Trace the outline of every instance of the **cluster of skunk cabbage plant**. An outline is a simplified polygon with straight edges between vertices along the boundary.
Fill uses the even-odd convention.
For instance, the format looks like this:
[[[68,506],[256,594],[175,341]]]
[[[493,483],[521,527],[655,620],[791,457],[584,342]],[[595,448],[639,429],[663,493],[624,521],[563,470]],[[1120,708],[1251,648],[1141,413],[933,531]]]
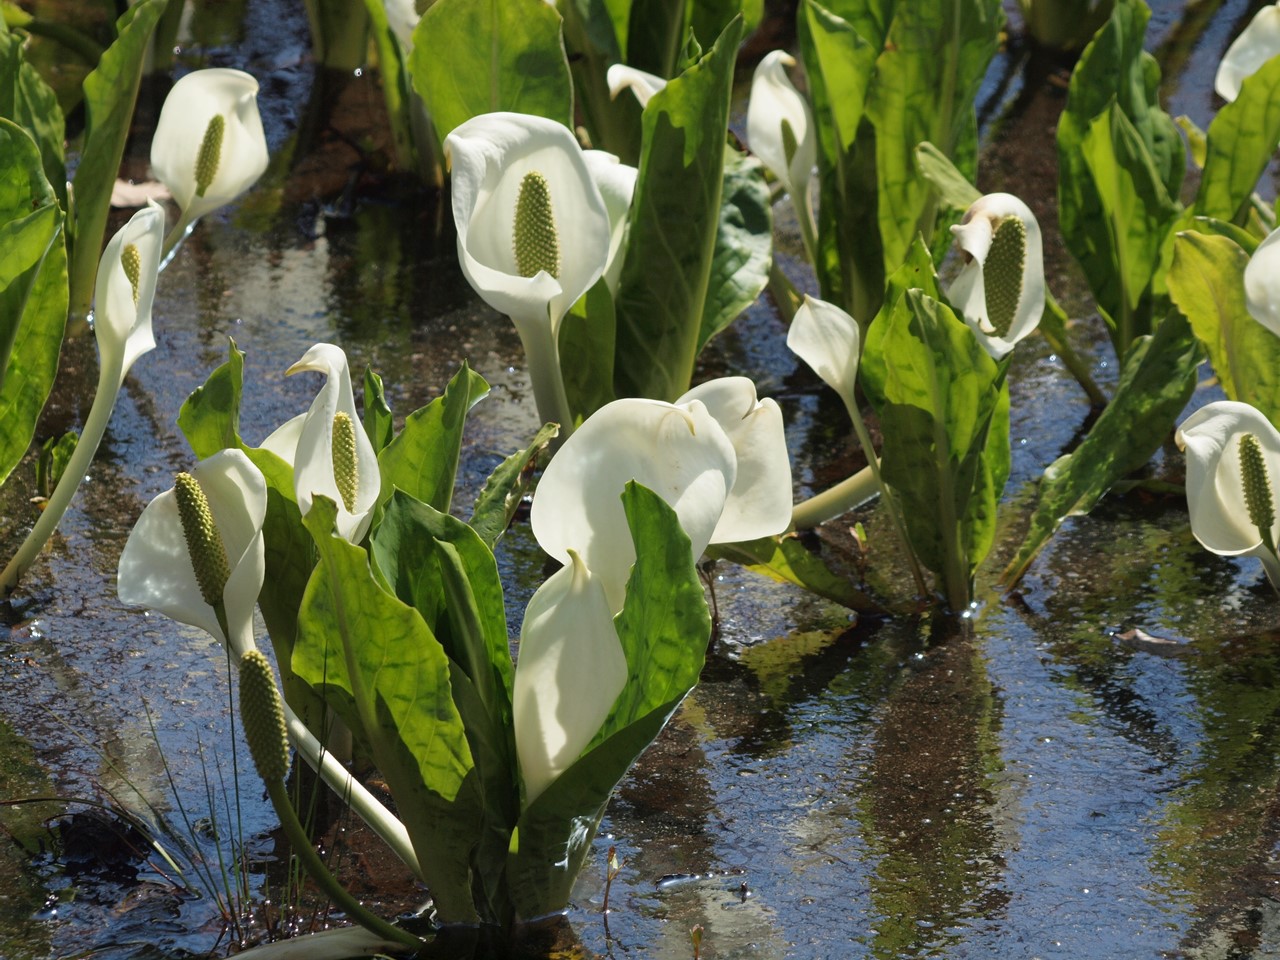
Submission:
[[[268,785],[283,781],[279,729],[427,885],[441,923],[483,923],[501,930],[563,908],[613,788],[698,680],[711,625],[694,560],[713,540],[775,535],[789,523],[791,486],[779,411],[742,377],[710,382],[672,403],[640,399],[616,400],[590,416],[550,460],[533,496],[532,527],[539,544],[564,565],[538,588],[526,606],[514,663],[493,547],[520,501],[529,467],[556,431],[550,426],[493,472],[466,523],[450,513],[466,411],[488,392],[484,381],[464,366],[437,400],[409,416],[396,434],[376,376],[366,376],[364,416],[355,407],[345,354],[332,344],[316,344],[289,373],[323,373],[324,384],[312,406],[251,449],[237,435],[244,357],[237,350],[185,404],[178,420],[200,462],[146,508],[120,558],[120,597],[200,626],[223,642],[255,689],[265,688],[251,622],[255,604],[263,613],[285,689],[279,721],[264,722],[246,705],[246,732]],[[357,752],[373,761],[396,801],[394,816],[321,747],[322,724],[335,717],[351,731]],[[351,913],[377,937],[404,936],[375,918]],[[277,807],[290,802],[285,791],[271,788]],[[327,713],[301,719],[319,700]]]

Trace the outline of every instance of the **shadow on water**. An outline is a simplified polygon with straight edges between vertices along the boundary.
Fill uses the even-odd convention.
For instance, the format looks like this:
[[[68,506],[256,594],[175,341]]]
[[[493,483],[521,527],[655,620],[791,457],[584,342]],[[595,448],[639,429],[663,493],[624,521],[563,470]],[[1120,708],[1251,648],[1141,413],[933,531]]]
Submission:
[[[565,919],[531,931],[520,949],[528,956],[690,958],[690,929],[702,927],[704,958],[1261,957],[1280,952],[1276,862],[1280,831],[1280,691],[1275,602],[1255,568],[1200,552],[1179,502],[1132,494],[1067,523],[1014,597],[990,593],[968,622],[863,618],[722,563],[712,573],[722,624],[700,686],[617,792]],[[113,802],[155,826],[158,817],[191,829],[171,843],[183,875],[93,805],[0,806],[0,957],[176,958],[231,949],[217,889],[238,853],[250,858],[248,939],[260,936],[290,889],[274,847],[274,817],[248,777],[234,818],[225,799],[234,748],[222,651],[197,632],[121,607],[114,596],[115,559],[140,508],[190,462],[173,420],[183,399],[225,355],[228,335],[248,354],[242,432],[254,443],[309,403],[315,384],[280,376],[314,340],[331,339],[382,374],[398,416],[431,399],[465,358],[494,388],[473,413],[457,501],[465,505],[500,458],[525,442],[538,426],[514,328],[477,301],[460,275],[439,200],[390,174],[376,78],[315,74],[300,4],[246,0],[196,4],[180,66],[237,65],[258,75],[274,167],[245,202],[202,223],[163,277],[155,314],[159,347],[134,368],[94,470],[50,548],[30,574],[0,636],[0,776],[4,799],[53,796]],[[1068,67],[1025,49],[1015,34],[984,88],[982,187],[1021,193],[1043,222],[1054,291],[1081,321],[1071,332],[1103,383],[1114,380],[1104,334],[1055,231],[1053,133]],[[859,466],[839,404],[786,353],[780,319],[763,300],[703,355],[700,375],[745,371],[783,403],[799,491],[815,491]],[[1040,471],[1076,440],[1089,405],[1046,347],[1030,343],[1014,361],[1013,467],[1004,537],[1013,543]],[[1171,110],[1207,124],[1215,62],[1256,3],[1158,4],[1149,44],[1164,64]],[[357,894],[388,914],[417,909],[425,896],[366,834],[337,818],[325,838]],[[890,595],[908,589],[882,518],[873,505],[824,535],[821,550],[854,569],[859,565],[844,526],[862,521],[871,536],[866,575]],[[90,340],[72,339],[41,437],[80,425],[95,372]],[[498,552],[512,627],[547,563],[520,519]],[[474,933],[453,931],[424,956],[490,956]],[[32,520],[21,479],[4,487],[5,530]],[[623,863],[603,913],[606,859],[612,845]],[[137,137],[125,169],[145,175],[147,137]],[[326,922],[304,901],[298,923]]]

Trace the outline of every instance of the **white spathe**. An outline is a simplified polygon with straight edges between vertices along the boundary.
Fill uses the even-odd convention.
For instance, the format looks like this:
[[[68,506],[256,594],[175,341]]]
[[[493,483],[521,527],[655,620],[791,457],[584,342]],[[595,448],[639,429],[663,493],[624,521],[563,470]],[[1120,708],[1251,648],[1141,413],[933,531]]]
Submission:
[[[627,662],[613,622],[613,615],[600,581],[588,569],[576,551],[569,550],[569,563],[550,577],[530,599],[525,612],[513,685],[513,724],[526,804],[531,803],[576,760],[606,719],[628,677]]]
[[[696,401],[701,403],[724,431],[733,446],[736,458],[736,476],[725,502],[723,510],[710,539],[710,543],[724,543],[756,539],[784,532],[791,522],[793,496],[791,472],[781,410],[772,398],[758,400],[754,383],[747,377],[724,377],[706,382],[690,390],[675,401],[677,406],[688,406]]]
[[[571,562],[570,550],[576,552],[602,586],[612,612],[620,612],[635,552],[621,499],[625,484],[634,480],[658,494],[674,509],[697,557],[711,540],[737,475],[737,456],[729,437],[699,400],[680,406],[660,401],[626,397],[601,407],[571,435],[550,462],[538,484],[531,512],[531,527],[542,549],[566,565]]]
[[[149,201],[109,241],[100,260],[95,286],[94,327],[101,363],[100,389],[113,383],[117,393],[127,373],[138,358],[156,347],[152,326],[152,310],[164,238],[164,210],[153,201]],[[125,271],[124,252],[130,247],[136,251],[138,269],[136,295],[133,282]]]
[[[226,638],[237,658],[253,646],[253,612],[265,575],[265,557],[262,531],[267,499],[266,483],[260,472],[242,451],[228,448],[200,462],[190,472],[202,488],[227,555],[230,574],[222,594],[230,637]],[[224,638],[214,608],[203,599],[185,537],[173,488],[152,499],[131,531],[119,561],[117,591],[122,602],[156,610],[174,619],[203,629],[221,642]]]
[[[1206,549],[1223,556],[1256,556],[1260,558],[1271,582],[1280,590],[1280,560],[1266,545],[1261,533],[1251,520],[1245,498],[1240,456],[1240,439],[1251,433],[1257,440],[1269,480],[1274,519],[1269,532],[1273,545],[1280,536],[1280,508],[1276,507],[1275,484],[1280,483],[1280,433],[1262,413],[1250,405],[1234,401],[1218,401],[1206,405],[1187,418],[1177,430],[1175,440],[1186,455],[1186,495],[1193,534]]]
[[[588,168],[605,204],[610,222],[610,234],[609,247],[603,276],[612,295],[616,293],[624,260],[621,254],[629,224],[629,214],[639,170],[632,166],[621,163],[617,156],[601,150],[586,150],[583,155]]]
[[[948,299],[975,333],[988,353],[997,360],[1009,353],[1017,343],[1035,330],[1043,314],[1046,293],[1041,232],[1034,214],[1019,198],[1007,193],[986,194],[971,205],[960,223],[951,227],[956,242],[965,255],[966,264],[946,291]],[[1002,266],[988,261],[996,231],[1007,217],[1017,217],[1025,227],[1025,247],[1015,312],[1007,330],[1002,335],[993,325],[989,315],[990,283],[1004,282]]]
[[[356,408],[345,351],[333,344],[317,343],[286,371],[286,376],[308,371],[322,373],[327,379],[299,425],[290,420],[281,429],[288,435],[296,431],[297,443],[293,457],[282,455],[287,445],[281,437],[268,438],[271,449],[293,465],[295,493],[300,513],[305,516],[309,512],[315,495],[323,495],[333,500],[337,508],[336,526],[339,535],[353,543],[360,543],[368,528],[380,488],[380,473],[376,456]],[[353,510],[348,510],[334,474],[333,449],[333,426],[335,415],[341,411],[350,418],[355,435],[357,488]]]
[[[1257,247],[1247,263],[1243,277],[1247,310],[1254,319],[1280,337],[1280,228],[1271,232]]]
[[[651,98],[665,87],[667,82],[665,78],[619,63],[610,66],[606,73],[606,81],[611,98],[615,99],[624,90],[630,89],[642,109],[646,107]]]
[[[1238,96],[1244,80],[1255,72],[1270,59],[1280,53],[1280,4],[1272,4],[1259,10],[1247,27],[1232,43],[1222,58],[1215,76],[1214,87],[1219,96],[1228,101],[1234,101]]]
[[[776,50],[766,55],[756,68],[752,82],[747,113],[747,135],[749,148],[778,178],[796,203],[809,210],[809,186],[817,155],[816,129],[809,104],[792,83],[786,70],[796,65],[795,59],[784,51]],[[793,143],[789,143],[783,132],[784,122],[790,129]]]
[[[210,68],[190,72],[174,84],[163,105],[152,142],[151,161],[154,175],[167,186],[187,223],[234,200],[251,187],[268,167],[268,150],[256,99],[259,85],[250,74],[230,68]],[[214,116],[222,116],[224,124],[216,171],[202,197],[197,195],[197,165],[205,135]]]
[[[831,303],[805,294],[804,301],[796,313],[789,328],[786,341],[788,348],[813,369],[824,382],[838,393],[853,416],[856,411],[856,382],[860,356],[860,329],[855,319],[843,309]]]

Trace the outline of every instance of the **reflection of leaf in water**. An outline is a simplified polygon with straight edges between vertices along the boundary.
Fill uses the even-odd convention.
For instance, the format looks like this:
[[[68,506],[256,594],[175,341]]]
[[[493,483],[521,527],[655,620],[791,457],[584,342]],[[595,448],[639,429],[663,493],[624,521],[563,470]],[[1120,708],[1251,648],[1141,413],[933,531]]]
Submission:
[[[756,675],[760,691],[776,706],[788,699],[788,692],[796,675],[801,672],[801,664],[804,659],[819,653],[831,645],[839,634],[828,631],[813,631],[796,633],[745,649],[738,659]]]
[[[60,810],[54,805],[19,804],[14,806],[0,805],[0,890],[4,891],[4,912],[0,916],[6,933],[0,937],[0,955],[15,958],[47,956],[51,948],[43,933],[50,925],[27,922],[45,905],[47,893],[32,868],[30,860],[47,846],[49,835],[45,820]],[[0,719],[0,784],[4,784],[0,801],[10,801],[39,796],[51,796],[54,791],[46,773],[38,764],[31,746],[6,723]]]

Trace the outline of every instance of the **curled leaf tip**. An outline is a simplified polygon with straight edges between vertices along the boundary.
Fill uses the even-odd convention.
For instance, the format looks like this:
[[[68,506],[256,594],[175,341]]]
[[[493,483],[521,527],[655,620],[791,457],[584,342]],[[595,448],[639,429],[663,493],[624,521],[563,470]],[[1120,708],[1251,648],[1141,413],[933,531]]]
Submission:
[[[549,184],[543,174],[537,171],[530,171],[523,177],[517,200],[514,227],[514,245],[517,267],[521,276],[528,278],[544,271],[556,279],[560,274],[560,244],[551,201]]]
[[[175,493],[181,525],[202,598],[210,606],[215,607],[223,602],[223,594],[230,575],[230,569],[225,547],[214,520],[207,497],[197,480],[190,473],[182,472],[175,476]]]

